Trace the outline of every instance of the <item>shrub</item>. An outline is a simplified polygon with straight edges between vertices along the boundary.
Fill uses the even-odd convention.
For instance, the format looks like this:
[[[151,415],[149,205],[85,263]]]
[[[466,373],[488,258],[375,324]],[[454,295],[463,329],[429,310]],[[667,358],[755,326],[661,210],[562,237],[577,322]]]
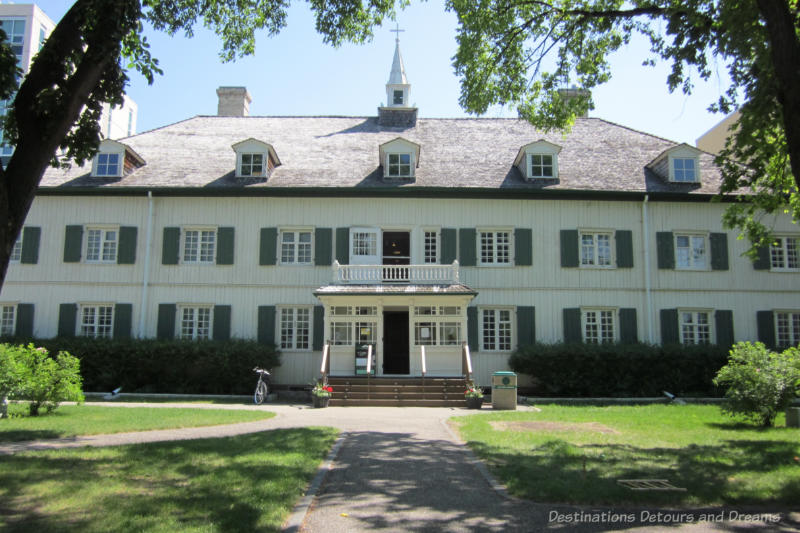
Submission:
[[[21,346],[15,351],[16,361],[18,365],[19,381],[15,396],[29,400],[29,412],[31,416],[37,416],[42,407],[48,412],[55,410],[61,401],[75,401],[82,402],[84,398],[81,386],[80,363],[78,359],[67,352],[59,352],[55,358],[51,357],[46,349],[30,344],[26,346]]]
[[[725,364],[726,349],[713,345],[684,346],[679,344],[662,346],[643,344],[602,344],[559,343],[555,344],[538,344],[522,346],[510,356],[509,365],[516,372],[533,377],[532,393],[541,396],[606,397],[632,397],[661,396],[664,390],[678,394],[713,395],[717,393],[711,381],[717,370]]]
[[[274,347],[247,340],[215,341],[199,341],[140,339],[95,339],[77,337],[73,338],[59,338],[35,341],[52,351],[67,350],[80,359],[85,391],[110,391],[122,386],[124,392],[203,394],[251,394],[257,379],[252,370],[255,366],[271,369],[280,365],[279,354]]]
[[[8,398],[13,396],[19,389],[21,377],[21,370],[17,353],[20,347],[9,344],[0,344],[0,418],[7,418],[7,412]]]
[[[778,412],[786,408],[796,395],[800,378],[800,351],[796,348],[791,348],[781,353],[776,353],[769,350],[761,343],[740,342],[731,349],[728,363],[717,373],[714,384],[728,387],[725,395],[726,401],[722,410],[733,417],[743,417],[766,427],[772,426]]]

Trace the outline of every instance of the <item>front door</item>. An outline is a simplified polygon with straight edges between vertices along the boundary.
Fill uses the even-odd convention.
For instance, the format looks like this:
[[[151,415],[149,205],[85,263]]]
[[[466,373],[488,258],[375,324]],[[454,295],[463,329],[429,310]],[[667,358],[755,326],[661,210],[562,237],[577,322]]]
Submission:
[[[385,311],[383,314],[383,327],[384,331],[383,344],[383,374],[405,375],[409,374],[409,315],[408,311]]]

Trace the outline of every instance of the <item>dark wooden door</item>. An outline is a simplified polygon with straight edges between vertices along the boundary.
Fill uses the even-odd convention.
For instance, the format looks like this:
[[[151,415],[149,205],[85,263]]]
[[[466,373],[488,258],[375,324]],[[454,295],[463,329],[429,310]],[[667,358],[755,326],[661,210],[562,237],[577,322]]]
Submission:
[[[408,311],[386,311],[383,316],[384,318],[384,328],[383,349],[384,353],[383,362],[383,374],[409,374],[409,335],[408,326],[409,315]]]

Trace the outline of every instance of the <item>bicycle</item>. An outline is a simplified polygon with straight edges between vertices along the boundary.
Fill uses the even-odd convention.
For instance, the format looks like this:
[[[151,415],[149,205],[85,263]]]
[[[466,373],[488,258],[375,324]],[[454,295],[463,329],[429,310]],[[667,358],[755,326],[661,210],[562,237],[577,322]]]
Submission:
[[[258,405],[262,404],[267,397],[269,392],[270,372],[255,366],[254,372],[258,373],[259,377],[254,395],[254,403]]]

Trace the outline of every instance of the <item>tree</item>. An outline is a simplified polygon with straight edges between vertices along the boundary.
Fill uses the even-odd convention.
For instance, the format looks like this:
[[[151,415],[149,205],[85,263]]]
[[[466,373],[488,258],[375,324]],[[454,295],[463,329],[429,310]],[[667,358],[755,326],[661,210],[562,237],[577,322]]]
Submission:
[[[493,104],[512,105],[535,126],[545,129],[569,127],[575,117],[591,108],[589,90],[611,79],[608,57],[638,33],[645,36],[651,44],[650,57],[644,58],[644,64],[653,64],[657,58],[669,62],[672,69],[666,81],[669,89],[691,93],[693,76],[709,79],[717,61],[726,67],[733,84],[709,110],[727,113],[739,106],[741,117],[738,127],[717,160],[723,176],[722,193],[746,190],[749,194],[741,197],[726,210],[725,223],[740,228],[753,244],[752,252],[770,242],[770,228],[763,223],[763,213],[790,212],[794,220],[800,220],[800,88],[800,8],[797,0],[448,0],[448,8],[454,10],[459,18],[458,49],[453,66],[461,77],[461,105],[468,111],[483,113]],[[556,89],[574,84],[585,91],[576,98],[566,99]]]
[[[15,151],[5,168],[0,168],[0,288],[4,280],[11,252],[34,198],[36,189],[48,165],[58,166],[72,160],[80,165],[94,154],[100,140],[99,119],[103,102],[120,105],[128,78],[126,69],[133,69],[145,76],[149,83],[161,72],[143,33],[146,22],[172,35],[182,31],[191,37],[193,27],[200,22],[217,33],[222,42],[221,58],[227,61],[255,52],[255,31],[265,29],[272,36],[285,26],[289,0],[117,0],[77,0],[57,25],[35,58],[27,75],[18,87],[19,69],[5,33],[0,30],[0,100],[16,96],[3,126],[6,141],[15,146]],[[394,13],[395,3],[403,5],[407,0],[309,0],[316,17],[316,27],[326,43],[336,46],[345,41],[364,42],[371,37],[372,28]],[[60,159],[55,156],[58,149],[65,149],[66,157]]]

